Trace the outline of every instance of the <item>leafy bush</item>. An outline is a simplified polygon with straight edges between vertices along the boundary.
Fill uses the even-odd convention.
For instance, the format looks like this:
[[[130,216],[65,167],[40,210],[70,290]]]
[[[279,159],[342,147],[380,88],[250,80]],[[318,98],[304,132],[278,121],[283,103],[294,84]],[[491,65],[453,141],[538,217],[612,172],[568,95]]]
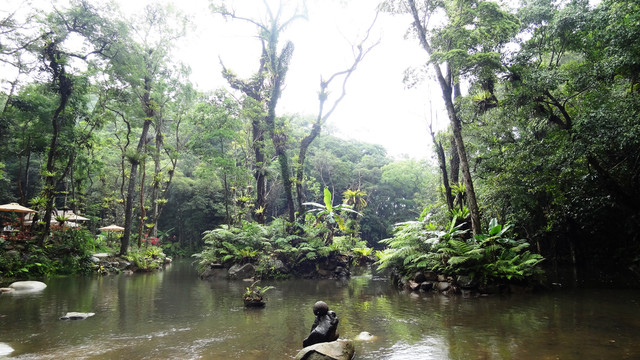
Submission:
[[[484,283],[515,280],[525,280],[542,272],[536,266],[545,259],[540,255],[526,250],[530,245],[524,240],[514,240],[505,236],[511,226],[501,227],[495,218],[491,220],[487,232],[467,239],[463,236],[465,232],[454,226],[456,219],[455,216],[446,231],[437,231],[434,224],[422,221],[399,224],[394,238],[383,240],[390,248],[383,251],[379,258],[378,262],[380,269],[389,268],[398,268],[406,274],[413,273],[418,270],[432,270],[445,275],[468,275]]]
[[[277,219],[268,225],[244,222],[239,227],[231,227],[224,225],[214,230],[206,231],[204,236],[205,246],[202,252],[192,255],[196,258],[198,270],[203,271],[212,263],[253,263],[257,265],[258,272],[265,276],[274,277],[281,277],[273,269],[275,260],[279,260],[288,265],[296,266],[304,262],[330,256],[339,253],[350,253],[353,248],[365,248],[366,243],[358,238],[353,236],[336,237],[334,242],[327,244],[325,240],[330,231],[322,222],[316,223],[314,214],[307,214],[305,224],[295,224],[299,231],[295,234],[289,234],[287,229],[292,225],[281,219]]]
[[[125,258],[129,261],[133,262],[136,267],[139,271],[152,271],[158,269],[162,265],[164,261],[165,255],[160,247],[154,246],[150,246],[145,248],[139,249],[135,251],[131,251]]]
[[[183,257],[187,256],[188,252],[182,246],[179,242],[169,242],[162,245],[163,249],[165,253],[166,254],[171,257]]]
[[[444,243],[450,239],[461,236],[464,232],[454,225],[456,218],[451,221],[446,231],[438,231],[436,224],[429,222],[426,216],[421,221],[413,221],[396,224],[395,233],[393,238],[381,240],[381,243],[387,244],[389,247],[379,254],[379,259],[378,261],[379,269],[394,268],[402,269],[408,272],[418,269],[432,268],[438,265],[439,259],[435,255],[439,247]]]
[[[6,279],[29,278],[40,278],[56,274],[91,273],[92,265],[89,259],[94,249],[93,236],[89,231],[76,229],[67,229],[63,231],[56,232],[54,240],[42,248],[29,241],[24,241],[24,249],[8,251],[4,248],[9,242],[0,243],[0,274]]]

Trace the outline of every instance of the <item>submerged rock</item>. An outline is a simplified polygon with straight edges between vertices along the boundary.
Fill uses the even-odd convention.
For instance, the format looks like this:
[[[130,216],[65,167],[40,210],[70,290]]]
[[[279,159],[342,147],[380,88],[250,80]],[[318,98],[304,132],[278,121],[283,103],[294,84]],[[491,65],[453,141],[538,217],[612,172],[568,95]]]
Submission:
[[[366,331],[362,331],[355,339],[357,341],[374,341],[376,338],[376,336],[375,336],[370,333]]]
[[[91,317],[95,315],[95,313],[90,313],[72,312],[68,312],[67,314],[61,317],[60,316],[60,320],[83,320],[89,317]]]
[[[352,359],[355,352],[353,341],[340,339],[332,342],[327,342],[315,344],[304,348],[296,355],[295,360],[348,360]]]

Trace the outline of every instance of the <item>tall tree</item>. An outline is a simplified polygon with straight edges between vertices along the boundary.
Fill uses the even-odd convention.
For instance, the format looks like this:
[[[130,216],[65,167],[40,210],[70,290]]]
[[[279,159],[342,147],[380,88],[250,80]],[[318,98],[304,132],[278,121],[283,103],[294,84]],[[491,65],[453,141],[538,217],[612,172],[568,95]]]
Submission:
[[[461,77],[468,76],[483,84],[483,88],[493,97],[494,72],[502,67],[498,50],[513,37],[518,29],[518,21],[514,16],[502,10],[495,2],[477,0],[455,0],[437,1],[427,0],[418,2],[414,0],[398,1],[393,0],[385,2],[384,7],[388,11],[409,13],[412,18],[412,31],[429,57],[429,61],[441,90],[459,159],[464,183],[473,233],[481,232],[480,213],[470,169],[469,161],[462,133],[462,124],[455,105],[455,100]],[[437,24],[439,18],[443,19],[442,24]]]
[[[43,175],[44,179],[43,196],[46,202],[43,228],[39,235],[39,244],[43,246],[49,234],[50,222],[58,185],[65,179],[74,163],[76,147],[69,140],[73,138],[75,121],[84,116],[87,98],[83,97],[88,85],[86,78],[73,74],[70,70],[71,59],[86,61],[97,55],[105,55],[116,41],[117,33],[113,28],[106,26],[97,9],[85,1],[73,2],[71,9],[66,11],[54,10],[45,23],[46,29],[39,42],[39,49],[43,67],[49,75],[51,89],[57,98],[57,104],[51,115],[51,137],[47,153],[47,158]],[[77,52],[69,45],[71,34],[76,34],[82,37],[89,51]],[[66,146],[61,145],[66,141]]]
[[[478,173],[482,178],[488,201],[508,218],[520,225],[519,231],[536,240],[539,249],[555,263],[565,257],[578,267],[582,264],[587,272],[597,261],[612,266],[629,265],[638,252],[638,244],[634,237],[637,230],[640,199],[638,127],[638,50],[638,3],[631,1],[604,1],[594,8],[586,1],[569,1],[561,4],[547,0],[528,1],[518,12],[524,33],[519,50],[508,62],[508,72],[497,85],[498,92],[505,95],[497,108],[478,117],[483,126],[475,128],[474,140],[478,155]]]
[[[157,133],[161,136],[163,127],[163,98],[165,89],[162,85],[165,78],[171,76],[167,65],[174,42],[184,34],[186,18],[176,15],[174,20],[172,11],[157,4],[146,6],[144,12],[144,21],[138,22],[138,18],[130,20],[134,41],[127,55],[121,58],[122,62],[114,63],[114,77],[129,84],[134,95],[138,99],[142,116],[142,127],[135,151],[127,153],[127,159],[130,164],[129,176],[125,201],[125,214],[124,232],[121,242],[120,254],[127,254],[133,225],[136,188],[139,170],[144,169],[143,163],[146,159],[146,148],[150,141],[149,134],[151,127],[155,124]],[[144,182],[141,182],[139,195],[141,215],[138,230],[138,245],[140,245],[145,218],[144,191]]]
[[[254,176],[256,180],[256,220],[262,224],[265,220],[264,216],[266,205],[266,163],[264,147],[264,132],[268,131],[274,146],[276,155],[278,159],[287,203],[289,221],[294,222],[295,214],[292,189],[291,172],[289,168],[289,161],[286,150],[287,136],[276,124],[276,107],[281,95],[284,82],[294,47],[292,41],[286,41],[284,45],[280,47],[280,36],[293,21],[302,18],[306,18],[306,6],[296,7],[290,15],[283,15],[283,3],[274,14],[268,3],[264,1],[267,14],[267,21],[261,22],[250,18],[239,16],[223,7],[214,7],[214,10],[222,15],[249,22],[258,28],[262,48],[258,71],[248,80],[239,79],[237,75],[223,65],[223,75],[231,87],[240,91],[251,100],[247,105],[256,107],[257,112],[251,120],[255,165]]]

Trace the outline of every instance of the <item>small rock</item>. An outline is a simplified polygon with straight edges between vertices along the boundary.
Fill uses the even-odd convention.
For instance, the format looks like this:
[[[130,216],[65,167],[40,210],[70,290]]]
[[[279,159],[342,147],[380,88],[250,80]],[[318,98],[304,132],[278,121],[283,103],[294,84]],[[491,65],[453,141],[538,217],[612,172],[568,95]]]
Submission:
[[[376,339],[376,337],[370,333],[365,331],[363,332],[361,332],[355,339],[355,340],[360,341],[372,341]]]
[[[334,271],[334,277],[338,279],[346,279],[350,277],[350,274],[348,270],[341,266],[337,266]]]
[[[446,277],[443,275],[438,275],[437,277],[437,281],[440,282],[444,282],[446,281]]]
[[[475,287],[475,283],[471,277],[463,275],[459,275],[456,280],[456,282],[461,288],[465,289],[469,289]]]
[[[232,266],[229,270],[228,275],[229,279],[235,280],[240,279],[250,278],[254,277],[255,273],[255,268],[253,264],[249,264],[239,265],[237,264]]]
[[[417,283],[422,283],[428,280],[423,272],[417,272],[414,276],[413,280]]]
[[[67,314],[61,317],[60,316],[60,320],[83,320],[89,317],[91,317],[95,315],[95,313],[90,313],[72,312],[68,312]]]
[[[433,288],[433,283],[428,281],[425,281],[420,284],[420,290],[426,292],[428,292],[432,290]]]
[[[432,271],[426,271],[425,273],[424,271],[425,278],[426,276],[426,281],[430,281],[434,282],[438,280],[438,278],[436,274]]]
[[[204,272],[200,274],[200,278],[204,280],[219,279],[223,279],[227,278],[228,274],[227,270],[224,268],[216,268],[214,269],[208,269],[204,271]]]
[[[410,290],[413,291],[417,291],[419,289],[420,285],[420,284],[412,280],[409,280],[407,285]]]
[[[281,273],[284,274],[288,274],[289,270],[282,260],[277,259],[273,260],[273,259],[268,262],[270,268],[275,272]]]
[[[443,292],[449,289],[451,284],[445,281],[441,281],[436,284],[436,289],[441,292]]]
[[[318,269],[317,272],[320,277],[325,278],[329,277],[330,273],[330,271],[325,269]]]

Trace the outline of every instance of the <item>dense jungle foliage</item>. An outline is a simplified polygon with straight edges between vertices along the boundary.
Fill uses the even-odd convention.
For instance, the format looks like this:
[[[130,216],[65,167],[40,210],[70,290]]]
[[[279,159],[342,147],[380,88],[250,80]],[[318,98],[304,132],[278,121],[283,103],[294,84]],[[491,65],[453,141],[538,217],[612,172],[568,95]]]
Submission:
[[[265,20],[242,17],[218,2],[211,5],[211,21],[237,21],[256,25],[256,47],[262,49],[253,76],[243,80],[233,70],[234,64],[220,63],[224,81],[215,92],[202,92],[190,82],[188,65],[175,60],[177,45],[190,30],[186,17],[171,7],[148,5],[144,13],[127,19],[112,3],[73,0],[68,6],[45,10],[36,7],[3,13],[0,22],[0,62],[3,68],[0,121],[0,204],[16,202],[39,211],[28,230],[6,234],[0,243],[0,269],[5,277],[32,277],[85,270],[87,258],[96,248],[143,260],[140,251],[164,252],[172,256],[198,255],[202,267],[211,262],[255,262],[266,275],[276,258],[293,263],[311,262],[334,253],[374,257],[382,268],[397,268],[405,274],[427,269],[446,274],[469,274],[485,282],[536,277],[542,264],[554,272],[565,267],[574,269],[575,281],[623,279],[630,284],[640,278],[640,4],[629,0],[606,0],[594,5],[585,0],[525,0],[509,6],[485,0],[388,0],[380,3],[380,15],[405,19],[408,35],[424,53],[424,67],[406,70],[406,86],[435,79],[441,92],[450,125],[449,130],[431,134],[434,152],[426,160],[392,159],[382,146],[335,137],[326,122],[345,95],[345,84],[377,44],[366,36],[355,49],[352,66],[334,74],[325,74],[318,90],[318,108],[305,115],[276,113],[276,107],[284,87],[294,44],[285,40],[290,22],[305,21],[304,7],[267,12]],[[55,209],[70,209],[89,218],[83,230],[67,229]],[[99,227],[111,224],[123,225],[124,232],[95,238]],[[3,224],[23,229],[19,213],[2,212]]]

